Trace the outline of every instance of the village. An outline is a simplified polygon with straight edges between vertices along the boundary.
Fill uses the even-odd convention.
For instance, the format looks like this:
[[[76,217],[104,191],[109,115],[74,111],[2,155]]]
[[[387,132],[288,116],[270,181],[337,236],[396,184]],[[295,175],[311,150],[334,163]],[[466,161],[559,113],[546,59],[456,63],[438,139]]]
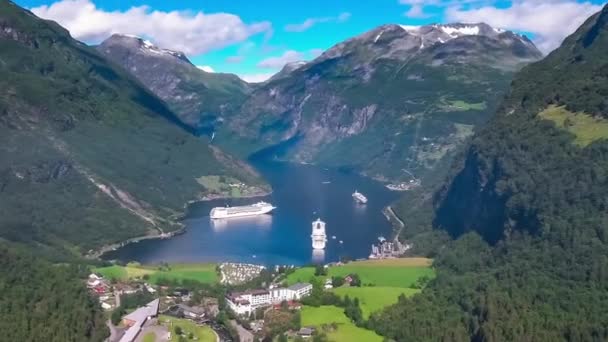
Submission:
[[[292,266],[275,266],[270,274],[264,266],[250,264],[224,263],[217,266],[219,281],[217,285],[206,285],[193,283],[158,285],[147,281],[145,276],[120,280],[113,278],[107,278],[98,273],[92,273],[88,276],[87,285],[89,291],[97,297],[101,306],[108,314],[107,324],[111,332],[108,342],[159,341],[185,341],[189,340],[220,341],[256,341],[262,339],[272,327],[265,328],[266,322],[265,318],[273,316],[273,311],[283,311],[293,313],[301,308],[301,301],[312,293],[314,286],[310,283],[297,283],[287,287],[283,281],[286,274],[296,269]],[[297,323],[289,333],[291,337],[305,339],[311,337],[314,331],[314,327],[301,327]],[[273,279],[255,288],[246,284],[264,277],[261,273]],[[332,286],[330,281],[325,287]]]

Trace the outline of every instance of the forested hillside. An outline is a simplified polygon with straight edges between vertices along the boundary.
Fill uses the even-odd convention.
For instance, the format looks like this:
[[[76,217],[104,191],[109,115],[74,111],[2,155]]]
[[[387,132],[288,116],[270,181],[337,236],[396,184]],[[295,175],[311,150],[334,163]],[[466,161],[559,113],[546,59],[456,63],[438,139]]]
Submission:
[[[68,342],[103,341],[109,334],[100,308],[96,300],[91,297],[79,278],[79,271],[73,266],[53,265],[29,255],[29,252],[19,251],[0,241],[0,321],[1,341],[57,341]]]
[[[592,17],[557,50],[541,61],[524,68],[515,78],[511,92],[490,124],[475,136],[446,186],[434,198],[434,224],[436,231],[446,231],[457,240],[442,247],[435,260],[439,275],[422,294],[413,300],[404,300],[373,318],[370,324],[379,332],[400,341],[447,340],[472,341],[608,341],[608,179],[608,6]]]
[[[196,179],[204,175],[229,175],[250,183],[260,182],[257,176],[246,166],[188,133],[165,104],[118,67],[107,61],[93,49],[71,38],[67,31],[55,23],[42,20],[9,1],[1,1],[0,9],[0,237],[41,249],[57,250],[66,247],[72,252],[84,253],[101,245],[120,241],[131,237],[176,229],[169,217],[182,211],[186,202],[203,196],[207,191]]]

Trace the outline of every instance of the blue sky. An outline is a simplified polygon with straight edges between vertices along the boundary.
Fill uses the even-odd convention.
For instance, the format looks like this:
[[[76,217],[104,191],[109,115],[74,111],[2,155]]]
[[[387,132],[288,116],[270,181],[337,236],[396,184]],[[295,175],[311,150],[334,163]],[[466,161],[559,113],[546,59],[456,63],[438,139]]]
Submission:
[[[547,52],[556,47],[566,35],[570,33],[590,15],[598,10],[603,1],[553,0],[518,0],[512,1],[464,0],[309,0],[302,2],[271,0],[213,0],[183,0],[177,1],[153,0],[16,0],[19,5],[32,9],[35,14],[58,22],[70,30],[74,37],[91,44],[97,43],[113,33],[128,33],[145,37],[161,47],[184,51],[196,65],[209,66],[217,72],[231,72],[251,81],[263,80],[279,70],[285,62],[312,59],[322,51],[341,41],[386,23],[417,25],[439,22],[486,22],[494,26],[524,32],[532,36],[541,50]]]

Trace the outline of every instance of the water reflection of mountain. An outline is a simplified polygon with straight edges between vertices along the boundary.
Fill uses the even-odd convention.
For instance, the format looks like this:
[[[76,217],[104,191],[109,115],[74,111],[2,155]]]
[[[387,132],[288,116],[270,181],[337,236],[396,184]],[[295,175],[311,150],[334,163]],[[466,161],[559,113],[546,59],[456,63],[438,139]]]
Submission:
[[[237,217],[226,219],[210,219],[210,223],[211,227],[214,231],[218,232],[235,227],[250,227],[262,229],[270,229],[272,224],[272,215],[265,215],[251,216],[241,217]]]

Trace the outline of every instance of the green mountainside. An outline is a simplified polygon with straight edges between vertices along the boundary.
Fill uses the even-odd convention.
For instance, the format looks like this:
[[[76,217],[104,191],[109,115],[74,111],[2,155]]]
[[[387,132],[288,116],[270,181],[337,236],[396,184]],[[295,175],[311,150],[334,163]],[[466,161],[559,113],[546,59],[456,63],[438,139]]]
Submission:
[[[484,24],[450,24],[410,28],[397,25],[385,25],[336,45],[311,62],[292,64],[268,81],[256,87],[234,115],[219,124],[215,142],[240,155],[279,145],[287,145],[287,153],[279,158],[296,161],[351,168],[378,179],[404,180],[424,177],[429,171],[449,162],[454,153],[473,132],[476,126],[485,122],[495,110],[515,71],[525,64],[540,58],[541,54],[530,41],[509,31],[501,31]],[[477,34],[460,33],[470,31]]]
[[[80,279],[82,275],[76,267],[64,265],[54,265],[29,255],[29,251],[25,252],[14,248],[9,248],[0,243],[0,292],[0,329],[3,341],[59,341],[63,342],[104,341],[109,334],[98,301],[90,297],[87,290]]]
[[[159,97],[166,102],[169,106],[179,117],[181,121],[198,130],[209,129],[216,120],[227,112],[231,111],[244,101],[250,90],[250,86],[236,75],[219,73],[206,72],[193,65],[183,53],[159,48],[155,46],[150,42],[138,37],[114,34],[97,47],[98,52],[127,70]]]
[[[608,6],[601,11],[589,19],[555,51],[541,61],[523,68],[514,79],[510,93],[488,125],[476,134],[445,186],[429,201],[435,210],[432,220],[436,229],[432,232],[419,234],[426,238],[430,235],[440,236],[443,230],[457,240],[440,247],[435,259],[438,276],[421,295],[411,300],[404,300],[373,318],[370,325],[385,336],[401,341],[432,341],[443,340],[468,341],[608,341],[608,242],[608,58]],[[420,226],[412,230],[425,231]]]
[[[71,38],[66,30],[53,22],[45,21],[7,1],[1,1],[0,9],[0,238],[35,246],[39,250],[68,248],[77,254],[135,236],[177,229],[169,218],[182,212],[187,201],[199,198],[208,192],[195,179],[205,175],[228,175],[250,183],[260,183],[256,174],[237,160],[206,144],[185,131],[189,129],[163,103],[123,71],[104,59],[93,49]]]

